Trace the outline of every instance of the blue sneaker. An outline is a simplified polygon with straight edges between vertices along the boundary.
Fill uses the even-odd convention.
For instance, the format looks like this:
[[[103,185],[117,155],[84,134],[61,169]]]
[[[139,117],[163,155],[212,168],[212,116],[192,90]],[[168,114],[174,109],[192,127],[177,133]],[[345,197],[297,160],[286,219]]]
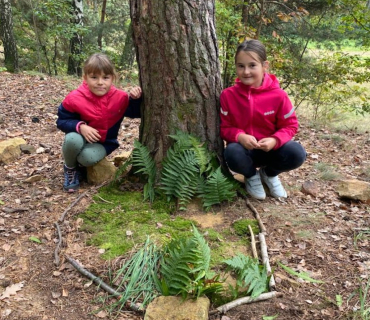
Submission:
[[[260,168],[260,173],[262,181],[266,184],[269,189],[271,196],[275,197],[276,198],[287,198],[287,193],[282,184],[278,176],[271,177],[267,176],[263,168],[261,170]]]
[[[65,180],[63,185],[63,189],[68,192],[73,192],[79,189],[79,183],[78,172],[76,168],[69,168],[64,165],[64,176]]]

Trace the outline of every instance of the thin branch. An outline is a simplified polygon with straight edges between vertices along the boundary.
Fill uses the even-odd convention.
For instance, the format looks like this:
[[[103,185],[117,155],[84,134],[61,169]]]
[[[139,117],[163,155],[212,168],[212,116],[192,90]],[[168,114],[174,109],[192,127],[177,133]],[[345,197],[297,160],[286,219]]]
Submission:
[[[54,264],[57,266],[59,266],[60,262],[59,255],[60,248],[62,244],[62,236],[60,228],[58,224],[59,223],[54,223],[55,226],[57,230],[58,234],[58,238],[59,240],[55,250],[54,255],[55,259],[54,260]]]
[[[62,214],[58,221],[61,222],[63,222],[66,215],[71,209],[75,205],[85,196],[87,195],[90,190],[87,190],[79,196]],[[92,188],[91,191],[95,191],[99,189],[103,186],[109,182],[107,181],[106,181],[101,184],[97,186]]]
[[[107,284],[101,279],[90,272],[81,266],[77,261],[70,257],[66,255],[65,256],[66,260],[81,273],[81,274],[90,279],[107,292],[119,299],[122,297],[122,293],[119,292],[114,289]],[[134,304],[130,303],[129,302],[129,307],[134,311],[138,312],[142,311],[139,307]]]
[[[234,308],[243,304],[247,304],[251,303],[265,300],[270,299],[275,297],[279,297],[283,295],[282,293],[274,291],[271,292],[265,293],[264,293],[257,297],[253,299],[250,297],[243,297],[228,303],[219,307],[215,310],[210,311],[209,314],[210,315],[221,313],[221,314],[226,312],[233,308]]]
[[[276,285],[274,278],[274,277],[271,273],[271,268],[270,264],[267,250],[267,246],[265,238],[265,236],[262,232],[261,234],[260,232],[259,237],[261,249],[262,262],[266,267],[267,272],[271,275],[269,283],[269,287],[271,291],[272,290],[275,289]]]
[[[58,220],[59,222],[63,222],[66,215],[73,207],[74,206],[85,196],[86,196],[89,190],[88,190],[83,193],[71,204],[69,206],[62,214],[60,218]]]
[[[257,253],[255,237],[252,229],[250,225],[248,225],[249,230],[251,237],[251,244],[253,256],[256,259],[258,259],[258,255]]]
[[[254,215],[258,222],[260,229],[262,233],[267,234],[266,229],[262,221],[258,212],[248,199],[246,199],[246,203],[247,205],[251,210],[254,214]]]

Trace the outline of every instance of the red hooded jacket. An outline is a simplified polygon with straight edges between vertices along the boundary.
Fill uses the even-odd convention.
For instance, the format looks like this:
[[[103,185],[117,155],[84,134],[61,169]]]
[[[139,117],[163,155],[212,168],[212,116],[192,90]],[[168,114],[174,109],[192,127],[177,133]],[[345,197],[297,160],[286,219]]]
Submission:
[[[229,142],[238,142],[238,134],[245,133],[254,136],[258,141],[263,138],[270,137],[274,137],[277,142],[274,149],[278,149],[287,142],[291,140],[298,130],[298,123],[294,108],[286,92],[280,88],[279,83],[275,75],[265,73],[263,82],[261,86],[257,88],[242,84],[239,79],[236,79],[235,85],[222,91],[220,98],[221,108],[221,124],[220,128],[221,134],[221,138]]]

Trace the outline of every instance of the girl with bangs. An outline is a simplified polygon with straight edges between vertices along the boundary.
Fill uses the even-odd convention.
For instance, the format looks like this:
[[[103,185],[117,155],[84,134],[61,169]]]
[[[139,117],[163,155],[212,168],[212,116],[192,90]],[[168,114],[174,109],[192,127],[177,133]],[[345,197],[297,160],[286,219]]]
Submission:
[[[86,60],[83,69],[83,82],[79,87],[68,94],[58,109],[57,128],[66,133],[62,148],[64,163],[64,180],[63,189],[69,193],[78,190],[83,171],[88,167],[94,165],[118,148],[119,144],[117,138],[121,123],[124,117],[140,118],[140,108],[142,92],[141,87],[134,87],[128,93],[115,87],[113,83],[116,79],[115,66],[105,54],[95,53]]]

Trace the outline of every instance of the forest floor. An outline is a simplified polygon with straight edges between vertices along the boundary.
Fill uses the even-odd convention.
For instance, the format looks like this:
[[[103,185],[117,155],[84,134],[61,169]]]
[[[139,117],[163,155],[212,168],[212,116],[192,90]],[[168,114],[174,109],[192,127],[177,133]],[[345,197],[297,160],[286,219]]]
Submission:
[[[81,220],[73,218],[90,204],[95,190],[92,186],[84,185],[78,194],[67,194],[62,191],[63,182],[61,148],[63,134],[55,126],[57,107],[68,92],[77,86],[79,82],[64,81],[53,78],[20,74],[14,75],[2,72],[0,76],[0,141],[16,137],[22,138],[37,149],[37,154],[24,154],[15,162],[0,166],[0,319],[80,320],[102,318],[113,319],[102,307],[101,301],[107,295],[75,270],[64,258],[63,252],[67,252],[94,274],[101,275],[107,271],[107,262],[100,258],[100,249],[85,244],[86,235],[80,230]],[[355,319],[354,311],[361,311],[361,300],[364,308],[369,308],[369,300],[365,304],[363,294],[370,274],[370,217],[368,204],[340,199],[335,189],[339,178],[351,178],[370,181],[370,133],[360,134],[349,131],[343,133],[309,127],[301,118],[301,127],[297,139],[306,147],[308,158],[304,165],[296,171],[280,175],[290,196],[284,201],[269,198],[264,201],[250,200],[266,225],[268,251],[276,282],[276,290],[283,293],[282,297],[238,307],[227,312],[222,319],[337,319]],[[138,135],[138,120],[130,120],[120,136],[121,147],[115,154],[132,149],[134,140]],[[63,222],[63,244],[60,265],[54,264],[55,252],[59,239],[55,225],[70,206],[68,213]],[[305,272],[312,278],[323,282],[318,284],[302,280],[284,271],[279,262],[299,272]],[[121,311],[114,319],[143,319],[141,315],[129,311]],[[302,184],[312,181],[311,195],[301,191]],[[34,183],[27,182],[28,177],[41,175],[42,179]],[[87,193],[78,203],[70,207],[82,192]],[[213,320],[221,319],[222,315],[209,317]]]

